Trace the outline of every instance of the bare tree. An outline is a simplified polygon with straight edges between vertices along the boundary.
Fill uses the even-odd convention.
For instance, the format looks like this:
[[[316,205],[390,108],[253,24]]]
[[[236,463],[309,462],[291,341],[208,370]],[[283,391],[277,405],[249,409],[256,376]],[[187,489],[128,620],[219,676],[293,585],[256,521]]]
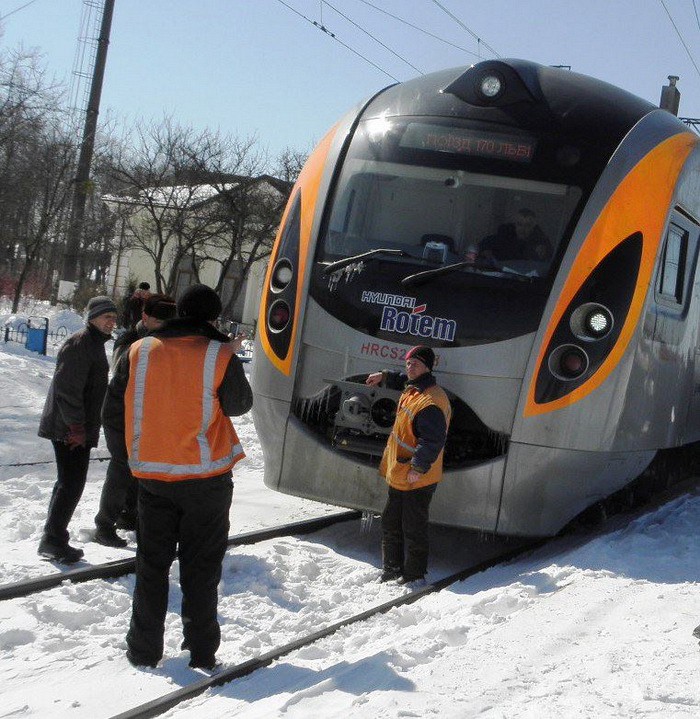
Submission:
[[[0,55],[0,265],[16,278],[13,294],[13,311],[17,311],[22,292],[31,273],[41,267],[46,256],[51,254],[51,248],[59,239],[62,216],[67,207],[73,157],[73,147],[63,127],[65,116],[61,108],[59,90],[46,82],[36,54],[16,52]]]
[[[19,272],[13,298],[12,311],[17,311],[26,280],[38,260],[46,251],[51,242],[56,242],[63,215],[68,210],[74,157],[74,148],[60,129],[49,128],[35,137],[35,144],[25,147],[31,154],[31,161],[26,164],[21,178],[17,178],[18,200],[11,235],[14,244],[18,249]]]
[[[215,193],[200,210],[205,218],[209,236],[200,249],[202,259],[219,266],[216,290],[223,299],[223,316],[231,319],[234,306],[254,264],[270,255],[277,227],[292,184],[268,174],[269,162],[266,153],[259,148],[257,137],[242,139],[217,134],[209,134],[208,166],[201,165],[199,170],[210,178],[210,185]],[[294,154],[288,151],[288,166],[293,174]]]
[[[195,211],[207,199],[205,190],[193,181],[193,172],[200,165],[206,166],[208,162],[209,142],[207,132],[199,133],[192,129],[179,126],[167,117],[163,122],[137,127],[135,134],[135,147],[118,158],[113,169],[113,177],[120,189],[119,193],[106,199],[111,204],[120,206],[125,210],[132,248],[143,251],[153,262],[158,292],[173,292],[178,269],[185,258],[197,256],[199,248],[209,235],[208,219]]]

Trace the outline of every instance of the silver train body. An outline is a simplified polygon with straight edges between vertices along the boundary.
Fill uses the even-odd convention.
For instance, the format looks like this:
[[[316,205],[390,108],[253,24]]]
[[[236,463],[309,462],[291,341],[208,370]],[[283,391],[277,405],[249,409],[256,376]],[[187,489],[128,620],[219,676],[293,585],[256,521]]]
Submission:
[[[265,484],[273,489],[345,507],[381,511],[387,489],[376,471],[398,393],[363,385],[366,374],[381,369],[401,370],[406,349],[418,343],[431,345],[437,354],[436,378],[452,399],[454,417],[446,448],[446,469],[431,506],[431,522],[509,535],[552,536],[582,511],[630,484],[664,450],[676,450],[700,440],[700,283],[696,273],[700,231],[700,153],[697,139],[675,116],[604,82],[563,70],[505,59],[438,73],[385,89],[343,118],[324,138],[309,159],[290,198],[273,251],[261,305],[253,367],[254,416],[265,457]],[[470,264],[469,254],[525,207],[534,213],[553,250],[549,259],[503,261],[492,265]]]

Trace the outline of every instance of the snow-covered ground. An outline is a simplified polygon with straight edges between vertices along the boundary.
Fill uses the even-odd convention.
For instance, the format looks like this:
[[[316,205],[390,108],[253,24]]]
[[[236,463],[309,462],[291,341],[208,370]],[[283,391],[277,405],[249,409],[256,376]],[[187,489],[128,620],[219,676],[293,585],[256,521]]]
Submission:
[[[690,633],[700,621],[700,496],[693,492],[626,526],[603,534],[562,538],[507,565],[491,569],[417,602],[341,631],[270,666],[171,710],[165,717],[263,717],[484,717],[488,719],[595,717],[700,717],[700,649]],[[174,564],[164,660],[156,670],[135,670],[123,657],[134,577],[72,585],[0,603],[0,717],[97,719],[108,717],[202,678],[187,666],[188,654],[180,651],[179,592]],[[406,591],[379,583],[379,538],[377,522],[364,534],[355,522],[308,537],[284,538],[230,550],[225,560],[219,607],[223,638],[219,657],[225,664],[236,664]],[[51,443],[36,437],[38,420],[54,367],[56,347],[49,345],[49,357],[40,357],[17,344],[0,342],[0,584],[57,571],[35,555],[54,478]],[[262,454],[249,414],[236,421],[248,457],[237,466],[231,533],[240,533],[337,510],[269,491],[262,484]],[[125,550],[108,549],[90,541],[106,462],[92,462],[87,487],[70,528],[73,542],[84,549],[86,563],[96,563],[134,555],[133,533]],[[435,533],[431,579],[462,565],[461,554],[489,553],[495,546],[468,534],[442,530]],[[40,306],[25,308],[73,331],[83,324],[78,316]],[[92,456],[107,456],[103,443]]]

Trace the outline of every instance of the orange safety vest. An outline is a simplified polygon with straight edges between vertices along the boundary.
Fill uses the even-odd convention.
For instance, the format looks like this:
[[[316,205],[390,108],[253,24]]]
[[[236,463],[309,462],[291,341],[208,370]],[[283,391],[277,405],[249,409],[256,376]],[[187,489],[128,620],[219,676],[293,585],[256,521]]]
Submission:
[[[131,471],[136,477],[170,482],[216,476],[226,472],[245,456],[231,420],[223,413],[217,394],[233,352],[231,345],[199,336],[164,338],[149,336],[134,343],[129,350],[129,377],[125,397],[125,436]]]
[[[421,488],[439,482],[442,477],[444,447],[440,452],[436,460],[417,482],[411,484],[406,479],[407,473],[411,468],[410,461],[417,448],[418,440],[413,431],[413,420],[417,414],[428,406],[435,405],[443,412],[448,428],[451,417],[451,408],[449,400],[443,389],[436,384],[421,391],[410,385],[402,394],[398,404],[396,418],[380,464],[380,473],[392,488],[404,491]]]

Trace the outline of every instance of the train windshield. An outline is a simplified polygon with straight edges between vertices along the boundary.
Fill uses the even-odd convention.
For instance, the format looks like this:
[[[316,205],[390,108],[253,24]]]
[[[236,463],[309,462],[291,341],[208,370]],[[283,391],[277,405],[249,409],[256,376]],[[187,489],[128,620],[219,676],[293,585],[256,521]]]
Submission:
[[[380,338],[399,340],[408,308],[416,315],[419,308],[451,329],[420,335],[440,346],[494,342],[536,331],[559,265],[580,212],[606,161],[603,151],[570,138],[552,135],[532,136],[515,127],[496,126],[458,118],[399,117],[388,120],[378,118],[361,121],[353,137],[326,210],[317,247],[309,294],[338,320],[362,332]],[[396,314],[396,324],[386,317]]]
[[[578,186],[540,180],[533,164],[537,146],[537,139],[511,131],[501,133],[440,124],[422,119],[397,121],[373,120],[360,124],[339,179],[319,261],[332,262],[380,248],[404,251],[395,255],[395,261],[409,264],[416,261],[428,267],[466,262],[460,270],[504,277],[546,277],[553,268],[556,255],[582,194]]]

